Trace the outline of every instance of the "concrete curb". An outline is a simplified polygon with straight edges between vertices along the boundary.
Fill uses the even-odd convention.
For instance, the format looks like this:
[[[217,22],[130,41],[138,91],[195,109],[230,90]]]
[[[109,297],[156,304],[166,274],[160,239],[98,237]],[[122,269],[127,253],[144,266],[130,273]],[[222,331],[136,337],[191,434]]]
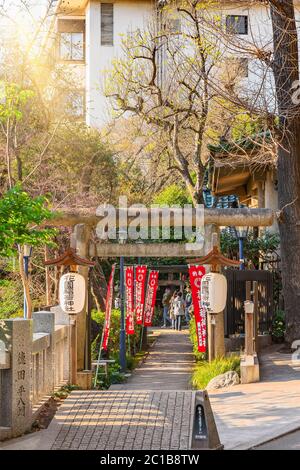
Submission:
[[[284,433],[279,433],[278,431],[273,433],[269,433],[262,437],[247,443],[248,444],[238,444],[238,445],[234,447],[227,448],[224,450],[256,450],[256,448],[273,441],[281,438],[294,432],[300,431],[300,427],[299,422],[296,426],[294,422],[294,424],[286,427]]]

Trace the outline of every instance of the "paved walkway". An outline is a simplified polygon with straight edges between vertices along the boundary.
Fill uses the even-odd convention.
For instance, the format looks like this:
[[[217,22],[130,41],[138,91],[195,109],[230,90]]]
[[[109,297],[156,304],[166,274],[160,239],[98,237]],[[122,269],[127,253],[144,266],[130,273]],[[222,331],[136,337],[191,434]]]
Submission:
[[[145,361],[134,372],[126,383],[114,385],[106,392],[93,391],[89,392],[83,391],[73,392],[56,414],[54,426],[60,430],[51,449],[102,449],[116,450],[129,449],[167,449],[188,449],[189,444],[190,422],[192,399],[193,393],[185,390],[190,389],[190,381],[194,360],[187,330],[177,332],[170,330],[160,330],[156,340]]]
[[[271,348],[260,357],[261,373],[262,382],[252,384],[235,386],[225,391],[218,391],[209,394],[211,403],[219,433],[220,439],[226,449],[248,449],[300,427],[300,364],[296,365],[291,362],[291,355],[278,353],[275,348]]]
[[[191,410],[194,394],[190,389],[190,381],[194,360],[187,330],[179,332],[171,330],[156,330],[157,338],[146,359],[134,372],[126,383],[112,386],[109,391],[73,391],[56,414],[48,429],[31,436],[15,440],[1,448],[12,449],[95,449],[100,450],[145,449],[188,450],[191,421]]]
[[[160,330],[156,332],[158,336],[154,345],[150,350],[149,354],[145,362],[139,367],[134,372],[126,383],[111,386],[110,390],[187,390],[191,388],[190,382],[194,361],[191,344],[188,336],[189,334],[188,330],[182,330],[180,333],[172,330]]]
[[[153,392],[133,391],[108,391],[106,392],[74,392],[58,412],[55,419],[55,426],[60,430],[51,449],[66,450],[71,449],[88,450],[112,450],[165,449],[188,450],[189,444],[191,406],[193,392],[157,391]]]
[[[77,391],[72,393],[64,403],[47,430],[5,443],[0,444],[0,448],[7,449],[149,449],[187,449],[189,441],[191,409],[193,393],[189,388],[189,380],[193,362],[187,332],[162,331],[145,363],[135,371],[127,383],[105,392],[97,391]],[[227,449],[246,449],[256,447],[300,427],[300,365],[292,364],[290,355],[277,353],[275,348],[271,348],[260,358],[262,379],[260,383],[235,386],[227,390],[210,393],[210,399],[221,441]],[[299,448],[299,432],[263,445],[267,447],[279,448],[290,445]]]

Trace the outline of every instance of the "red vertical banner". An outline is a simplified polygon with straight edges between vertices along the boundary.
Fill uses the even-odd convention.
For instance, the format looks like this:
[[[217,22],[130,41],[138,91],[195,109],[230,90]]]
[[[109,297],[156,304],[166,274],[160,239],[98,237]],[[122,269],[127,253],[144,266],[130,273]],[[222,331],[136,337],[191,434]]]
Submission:
[[[152,326],[152,321],[153,317],[157,291],[158,285],[158,280],[159,272],[157,271],[150,271],[149,276],[146,299],[145,303],[144,316],[144,326]]]
[[[108,346],[108,342],[110,331],[111,315],[113,296],[113,289],[114,281],[115,267],[115,263],[112,267],[112,271],[111,272],[107,290],[106,305],[105,319],[104,330],[103,340],[102,344],[102,348],[103,350],[107,350]]]
[[[196,325],[196,329],[198,342],[198,352],[206,352],[207,344],[206,310],[201,304],[201,283],[202,279],[205,274],[206,270],[203,266],[189,266],[189,273],[191,290],[192,294],[192,298],[194,310],[194,316]]]
[[[125,270],[125,275],[126,297],[126,332],[129,336],[130,335],[134,334],[134,268],[132,267],[126,267]]]
[[[143,317],[145,298],[145,290],[147,270],[147,266],[137,266],[135,272],[136,276],[135,281],[135,305],[136,323],[141,325],[143,322]]]

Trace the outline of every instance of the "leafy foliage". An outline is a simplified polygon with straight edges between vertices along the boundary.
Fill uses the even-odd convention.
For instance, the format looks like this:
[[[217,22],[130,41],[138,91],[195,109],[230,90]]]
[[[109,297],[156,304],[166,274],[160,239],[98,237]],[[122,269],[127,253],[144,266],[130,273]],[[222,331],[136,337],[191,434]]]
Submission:
[[[256,237],[254,231],[249,231],[248,235],[244,242],[244,256],[246,260],[246,264],[252,264],[256,267],[258,267],[260,259],[267,260],[269,255],[277,252],[280,242],[279,234],[270,232],[266,230],[260,237]],[[222,231],[220,238],[221,250],[223,254],[229,257],[238,259],[239,246],[237,238],[232,234],[227,231]]]
[[[21,282],[17,282],[11,279],[0,279],[0,318],[9,318],[22,316],[23,314],[22,307],[23,309],[23,290],[21,284]]]
[[[285,331],[286,327],[285,322],[285,316],[284,311],[280,310],[278,310],[275,315],[273,320],[272,329],[272,336],[277,339],[279,340],[283,340],[284,338]]]
[[[165,188],[158,194],[153,198],[153,203],[161,206],[166,205],[170,206],[174,205],[178,205],[182,207],[186,204],[192,204],[192,199],[188,194],[185,188],[175,183]]]
[[[200,353],[198,350],[198,343],[196,329],[196,325],[193,317],[191,320],[189,323],[189,328],[190,338],[193,348],[193,353],[195,357],[196,361],[201,361],[205,360],[206,354],[204,353]]]
[[[230,371],[235,371],[240,375],[240,356],[232,356],[230,357],[217,358],[210,363],[205,361],[201,362],[198,362],[194,371],[192,378],[192,385],[194,389],[204,389],[211,380],[218,375],[223,374]]]
[[[21,86],[15,83],[3,83],[1,87],[1,81],[0,84],[0,122],[5,123],[10,119],[14,119],[19,120],[24,116],[22,111],[24,106],[34,95],[33,91],[22,88]]]
[[[119,357],[120,339],[120,311],[116,309],[113,309],[111,315],[111,326],[108,347],[108,358],[115,360],[114,364],[109,365],[108,372],[108,377],[102,374],[102,370],[100,370],[97,379],[97,384],[99,388],[108,388],[113,383],[119,383],[124,381],[124,376],[120,371]],[[126,359],[127,367],[130,370],[134,369],[143,358],[145,354],[145,351],[139,351],[141,329],[139,325],[135,326],[136,333],[130,336],[130,348],[128,343]],[[92,313],[92,319],[98,323],[99,327],[99,332],[92,344],[92,354],[93,360],[97,360],[99,352],[100,343],[105,319],[105,313],[94,310]]]
[[[47,199],[42,196],[32,198],[27,192],[23,191],[20,185],[17,185],[6,192],[0,200],[0,256],[11,256],[17,251],[18,245],[22,245],[26,244],[34,246],[38,246],[47,244],[51,244],[56,231],[52,229],[42,228],[38,227],[46,220],[50,220],[53,215],[51,211],[46,207]]]

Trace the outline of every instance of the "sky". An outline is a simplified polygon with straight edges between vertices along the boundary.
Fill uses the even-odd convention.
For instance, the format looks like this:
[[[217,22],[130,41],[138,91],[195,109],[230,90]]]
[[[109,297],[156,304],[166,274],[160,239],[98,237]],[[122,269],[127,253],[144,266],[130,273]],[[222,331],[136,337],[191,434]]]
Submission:
[[[18,38],[22,42],[27,40],[36,29],[40,19],[44,17],[50,0],[0,0],[0,34],[4,39],[11,38]]]
[[[34,26],[35,22],[44,15],[48,4],[49,0],[0,0],[0,24],[1,24],[12,29],[14,24],[21,26],[23,25],[26,29]]]

